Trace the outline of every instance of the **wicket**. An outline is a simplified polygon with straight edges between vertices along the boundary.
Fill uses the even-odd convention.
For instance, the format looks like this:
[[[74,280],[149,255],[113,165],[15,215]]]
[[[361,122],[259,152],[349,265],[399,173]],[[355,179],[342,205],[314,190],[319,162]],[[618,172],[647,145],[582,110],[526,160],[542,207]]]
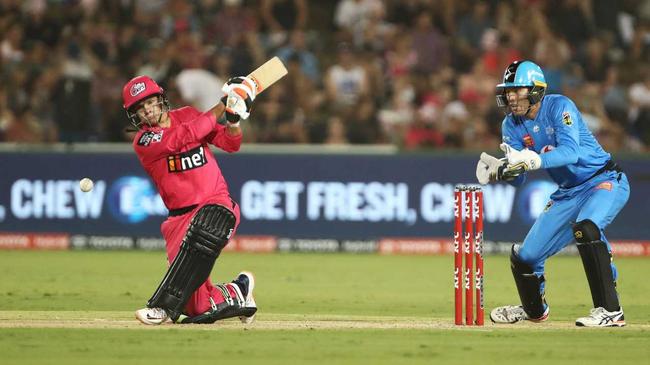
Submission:
[[[454,277],[455,325],[477,325],[482,326],[484,322],[483,265],[483,194],[480,187],[459,185],[455,187],[454,196]],[[463,281],[465,296],[465,323],[463,323],[462,292],[461,281]],[[474,295],[476,299],[476,319],[474,319]],[[463,253],[465,258],[465,269],[463,275]],[[463,239],[463,252],[461,252],[461,235]],[[476,263],[476,271],[474,275],[474,259]],[[463,233],[463,219],[465,223],[465,228]],[[475,285],[475,293],[472,289]]]

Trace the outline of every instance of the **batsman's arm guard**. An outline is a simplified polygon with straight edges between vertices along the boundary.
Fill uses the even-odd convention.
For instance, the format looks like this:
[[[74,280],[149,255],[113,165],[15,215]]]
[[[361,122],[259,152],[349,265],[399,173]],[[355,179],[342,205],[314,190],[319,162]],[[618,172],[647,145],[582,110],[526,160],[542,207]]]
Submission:
[[[216,260],[228,241],[235,227],[236,219],[232,212],[224,207],[217,205],[206,205],[199,210],[193,218],[182,242],[180,251],[174,259],[158,288],[146,305],[151,308],[156,307],[165,309],[172,320],[176,321],[182,312],[190,297],[209,276]]]

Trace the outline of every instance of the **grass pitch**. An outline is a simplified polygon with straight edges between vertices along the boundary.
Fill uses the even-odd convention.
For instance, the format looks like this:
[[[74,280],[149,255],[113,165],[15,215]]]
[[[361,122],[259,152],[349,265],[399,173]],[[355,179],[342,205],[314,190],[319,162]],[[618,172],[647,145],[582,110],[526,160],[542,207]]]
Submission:
[[[154,327],[141,325],[133,318],[133,311],[143,306],[157,285],[166,268],[164,252],[110,252],[92,251],[38,252],[2,251],[0,257],[0,364],[213,364],[217,362],[279,364],[321,363],[350,364],[414,364],[438,362],[444,364],[490,363],[509,364],[642,363],[650,357],[650,276],[650,259],[618,258],[616,262],[620,272],[619,289],[629,326],[618,329],[587,329],[574,327],[574,319],[588,313],[592,301],[579,257],[554,257],[547,262],[547,298],[551,306],[551,320],[542,324],[492,325],[487,318],[485,327],[453,327],[452,257],[393,256],[338,254],[223,254],[213,272],[213,281],[229,281],[242,269],[254,271],[257,283],[255,294],[260,309],[256,323],[247,326],[233,320],[209,325],[165,325]],[[486,314],[493,306],[516,303],[517,297],[506,256],[489,256],[485,262]]]

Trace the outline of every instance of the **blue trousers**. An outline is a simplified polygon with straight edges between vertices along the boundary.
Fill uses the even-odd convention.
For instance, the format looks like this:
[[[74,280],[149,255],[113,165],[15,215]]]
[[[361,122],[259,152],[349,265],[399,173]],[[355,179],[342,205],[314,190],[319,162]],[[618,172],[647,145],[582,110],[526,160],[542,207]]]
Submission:
[[[530,230],[521,246],[516,251],[520,260],[530,265],[533,269],[536,275],[541,276],[544,272],[545,262],[547,258],[555,254],[574,241],[572,223],[588,219],[592,221],[599,227],[602,241],[606,243],[611,253],[611,246],[604,234],[604,230],[613,220],[623,207],[629,198],[630,189],[626,174],[613,171],[607,171],[578,186],[570,189],[559,189],[551,195],[551,205],[538,218]],[[615,267],[612,263],[612,268],[615,281],[618,275]]]

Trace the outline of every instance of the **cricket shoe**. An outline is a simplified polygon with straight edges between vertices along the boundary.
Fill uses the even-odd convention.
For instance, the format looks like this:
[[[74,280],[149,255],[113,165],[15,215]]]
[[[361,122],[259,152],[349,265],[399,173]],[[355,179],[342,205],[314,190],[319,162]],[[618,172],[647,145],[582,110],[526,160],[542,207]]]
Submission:
[[[257,307],[253,296],[253,292],[255,285],[255,280],[253,274],[246,271],[244,271],[239,273],[236,279],[232,281],[240,291],[244,300],[243,307],[246,313],[243,315],[239,316],[240,321],[247,324],[253,322],[255,318]]]
[[[254,278],[252,274],[248,272],[241,272],[231,283],[214,285],[216,289],[221,291],[224,301],[217,304],[213,298],[209,298],[211,306],[209,310],[201,314],[191,317],[185,317],[180,320],[180,323],[187,324],[210,324],[223,319],[238,317],[242,323],[250,323],[254,320],[257,309],[253,296],[254,282]],[[233,296],[229,288],[234,292]]]
[[[608,311],[602,307],[597,307],[590,310],[589,316],[578,318],[576,321],[576,326],[585,327],[621,327],[625,326],[624,314],[622,308],[617,311]]]
[[[136,318],[141,322],[147,325],[159,325],[169,320],[169,316],[165,310],[161,308],[144,308],[136,311],[135,314]]]
[[[504,323],[509,324],[516,323],[521,321],[528,320],[534,322],[542,322],[547,320],[549,315],[549,308],[548,306],[541,317],[532,320],[524,310],[522,306],[515,306],[509,305],[495,308],[491,311],[490,316],[491,321],[495,323]]]

